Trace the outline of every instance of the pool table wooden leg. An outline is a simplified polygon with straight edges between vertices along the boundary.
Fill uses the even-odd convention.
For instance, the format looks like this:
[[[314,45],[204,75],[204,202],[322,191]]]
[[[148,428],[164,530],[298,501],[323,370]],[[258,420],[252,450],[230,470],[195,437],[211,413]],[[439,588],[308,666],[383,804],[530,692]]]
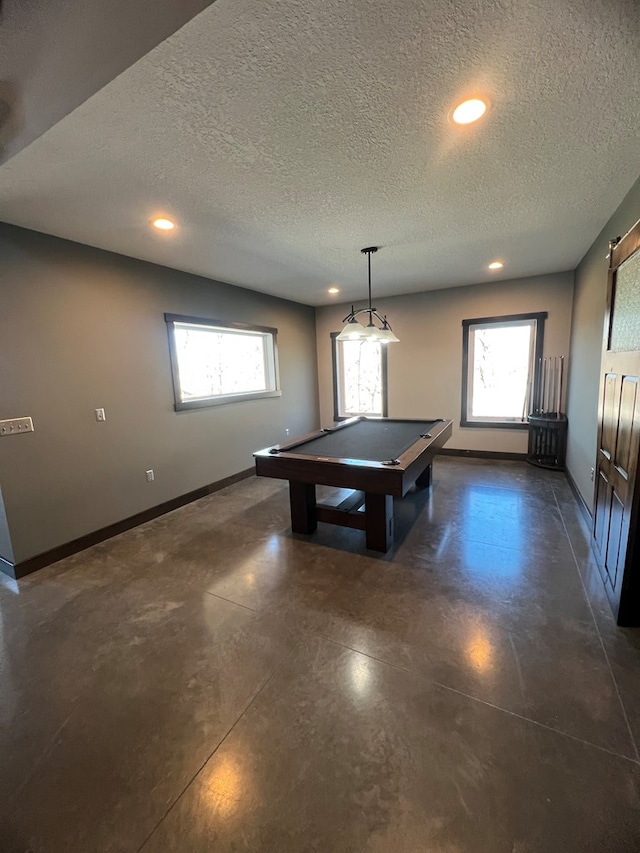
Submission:
[[[293,481],[289,481],[291,519],[292,532],[307,534],[312,533],[317,529],[316,503],[316,488],[314,484],[310,484]]]
[[[416,486],[420,488],[425,488],[431,486],[432,480],[432,463],[430,462],[428,466],[424,470],[418,477],[416,480]]]
[[[388,495],[365,493],[365,515],[366,547],[372,550],[387,552],[393,543],[394,530],[393,497]]]

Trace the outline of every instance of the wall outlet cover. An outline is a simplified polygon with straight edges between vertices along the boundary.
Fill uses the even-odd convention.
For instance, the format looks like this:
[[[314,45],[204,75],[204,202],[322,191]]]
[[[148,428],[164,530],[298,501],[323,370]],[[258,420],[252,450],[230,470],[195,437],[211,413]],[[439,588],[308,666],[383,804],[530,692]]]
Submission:
[[[0,420],[0,436],[15,435],[34,431],[33,421],[31,417],[22,417],[13,419]]]

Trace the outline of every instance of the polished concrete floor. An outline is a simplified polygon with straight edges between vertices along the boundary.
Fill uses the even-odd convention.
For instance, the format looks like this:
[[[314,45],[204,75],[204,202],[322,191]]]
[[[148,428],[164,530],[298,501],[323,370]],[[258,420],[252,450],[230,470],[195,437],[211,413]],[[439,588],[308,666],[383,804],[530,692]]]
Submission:
[[[20,583],[0,580],[0,851],[46,853],[254,851],[345,853],[509,853],[638,852],[640,848],[640,632],[615,628],[589,549],[587,531],[563,475],[518,464],[444,458],[436,459],[433,489],[410,495],[396,507],[397,542],[386,556],[364,550],[363,533],[324,525],[310,538],[290,534],[287,483],[251,478],[32,575]]]

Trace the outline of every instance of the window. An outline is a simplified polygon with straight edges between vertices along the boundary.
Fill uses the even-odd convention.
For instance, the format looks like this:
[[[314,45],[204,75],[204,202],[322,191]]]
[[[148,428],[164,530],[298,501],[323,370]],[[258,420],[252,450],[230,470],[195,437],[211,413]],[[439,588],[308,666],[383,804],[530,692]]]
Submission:
[[[515,427],[526,428],[534,390],[539,379],[539,365],[543,350],[544,322],[547,312],[463,320],[463,361],[461,426],[500,427]]]
[[[334,392],[334,420],[358,415],[387,416],[387,355],[385,345],[378,342],[351,340],[337,341],[337,333],[332,333],[332,343]]]
[[[177,315],[164,314],[168,328],[176,410],[216,405],[229,402],[276,396],[280,395],[278,383],[276,340],[277,330],[273,328],[218,321]]]

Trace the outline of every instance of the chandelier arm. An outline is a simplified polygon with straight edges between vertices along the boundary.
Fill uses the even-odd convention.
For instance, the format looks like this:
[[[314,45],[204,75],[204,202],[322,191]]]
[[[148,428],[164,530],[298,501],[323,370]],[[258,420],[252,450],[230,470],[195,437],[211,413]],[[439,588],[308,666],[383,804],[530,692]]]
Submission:
[[[352,315],[351,314],[348,316],[356,316],[362,313],[366,313],[370,315],[370,318],[374,317],[383,325],[386,323],[389,328],[390,328],[388,321],[385,321],[385,318],[379,313],[375,307],[366,307],[354,311]]]
[[[355,317],[362,313],[366,313],[375,315],[379,319],[381,319],[375,308],[366,307],[353,311],[347,316],[351,317]]]

